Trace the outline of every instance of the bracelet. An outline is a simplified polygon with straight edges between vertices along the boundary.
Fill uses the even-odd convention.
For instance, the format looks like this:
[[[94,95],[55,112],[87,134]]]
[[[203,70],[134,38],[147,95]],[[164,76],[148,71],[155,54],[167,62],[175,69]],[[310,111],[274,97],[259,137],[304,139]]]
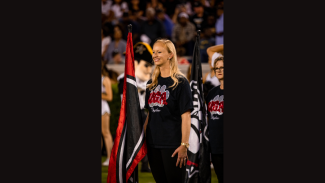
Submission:
[[[189,146],[189,143],[181,143],[181,145],[184,145],[188,150]]]

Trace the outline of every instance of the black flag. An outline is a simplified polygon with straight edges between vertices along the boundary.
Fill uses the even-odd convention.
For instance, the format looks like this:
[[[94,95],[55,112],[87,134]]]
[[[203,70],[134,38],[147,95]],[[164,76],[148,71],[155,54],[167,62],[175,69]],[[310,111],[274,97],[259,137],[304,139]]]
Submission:
[[[194,109],[191,113],[191,128],[189,140],[190,144],[188,151],[188,160],[186,166],[186,172],[185,183],[211,183],[211,178],[210,157],[208,141],[208,126],[206,116],[206,108],[203,91],[202,72],[200,52],[199,45],[200,30],[198,30],[195,44],[193,54],[190,82],[190,85],[192,93],[193,105]]]

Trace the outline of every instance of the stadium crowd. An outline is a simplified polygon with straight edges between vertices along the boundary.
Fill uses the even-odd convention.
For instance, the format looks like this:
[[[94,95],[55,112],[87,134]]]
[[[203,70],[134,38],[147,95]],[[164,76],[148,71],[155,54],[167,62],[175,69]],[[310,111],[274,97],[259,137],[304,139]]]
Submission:
[[[196,31],[201,30],[200,40],[201,58],[202,63],[208,63],[207,48],[214,45],[223,44],[223,0],[193,0],[189,1],[181,0],[132,0],[128,1],[122,0],[102,0],[102,59],[109,64],[124,64],[124,57],[123,53],[126,48],[126,41],[128,32],[127,25],[132,24],[132,33],[133,43],[142,42],[146,42],[152,47],[154,42],[159,38],[166,38],[171,40],[175,45],[179,59],[179,64],[192,62],[190,60],[184,59],[192,56],[195,39]]]

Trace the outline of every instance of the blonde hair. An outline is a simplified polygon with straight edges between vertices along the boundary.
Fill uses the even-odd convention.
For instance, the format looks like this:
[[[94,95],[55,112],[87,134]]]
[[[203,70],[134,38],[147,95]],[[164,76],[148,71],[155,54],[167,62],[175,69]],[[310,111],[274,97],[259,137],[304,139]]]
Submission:
[[[156,42],[161,42],[165,45],[168,52],[169,53],[173,53],[173,57],[169,60],[170,66],[170,71],[171,79],[175,82],[168,88],[175,87],[173,88],[174,90],[177,86],[179,82],[178,78],[179,78],[182,76],[187,79],[183,73],[182,74],[178,67],[177,60],[176,49],[174,45],[170,40],[166,39],[158,39],[154,44],[158,43]],[[150,89],[148,90],[153,90],[158,84],[158,78],[160,74],[160,67],[156,65],[152,75],[152,82],[146,87]]]

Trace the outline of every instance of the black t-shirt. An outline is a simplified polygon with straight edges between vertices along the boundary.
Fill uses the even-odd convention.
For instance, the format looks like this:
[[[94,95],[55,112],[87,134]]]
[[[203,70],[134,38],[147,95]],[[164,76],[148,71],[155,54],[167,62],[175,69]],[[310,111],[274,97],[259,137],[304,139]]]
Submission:
[[[147,144],[149,147],[160,148],[176,148],[180,146],[182,138],[182,133],[181,128],[182,120],[181,115],[189,110],[192,111],[193,109],[193,105],[191,91],[189,83],[186,78],[180,76],[178,86],[174,89],[169,87],[174,83],[171,77],[164,78],[159,76],[158,79],[158,84],[156,88],[152,90],[146,89],[145,104],[145,108],[149,110],[149,118],[146,133]],[[150,79],[147,83],[147,85],[153,81]]]
[[[208,94],[206,98],[207,108],[208,114],[209,134],[209,141],[212,155],[213,154],[223,154],[223,123],[224,103],[224,95],[223,90],[220,89],[220,85],[211,89]]]

